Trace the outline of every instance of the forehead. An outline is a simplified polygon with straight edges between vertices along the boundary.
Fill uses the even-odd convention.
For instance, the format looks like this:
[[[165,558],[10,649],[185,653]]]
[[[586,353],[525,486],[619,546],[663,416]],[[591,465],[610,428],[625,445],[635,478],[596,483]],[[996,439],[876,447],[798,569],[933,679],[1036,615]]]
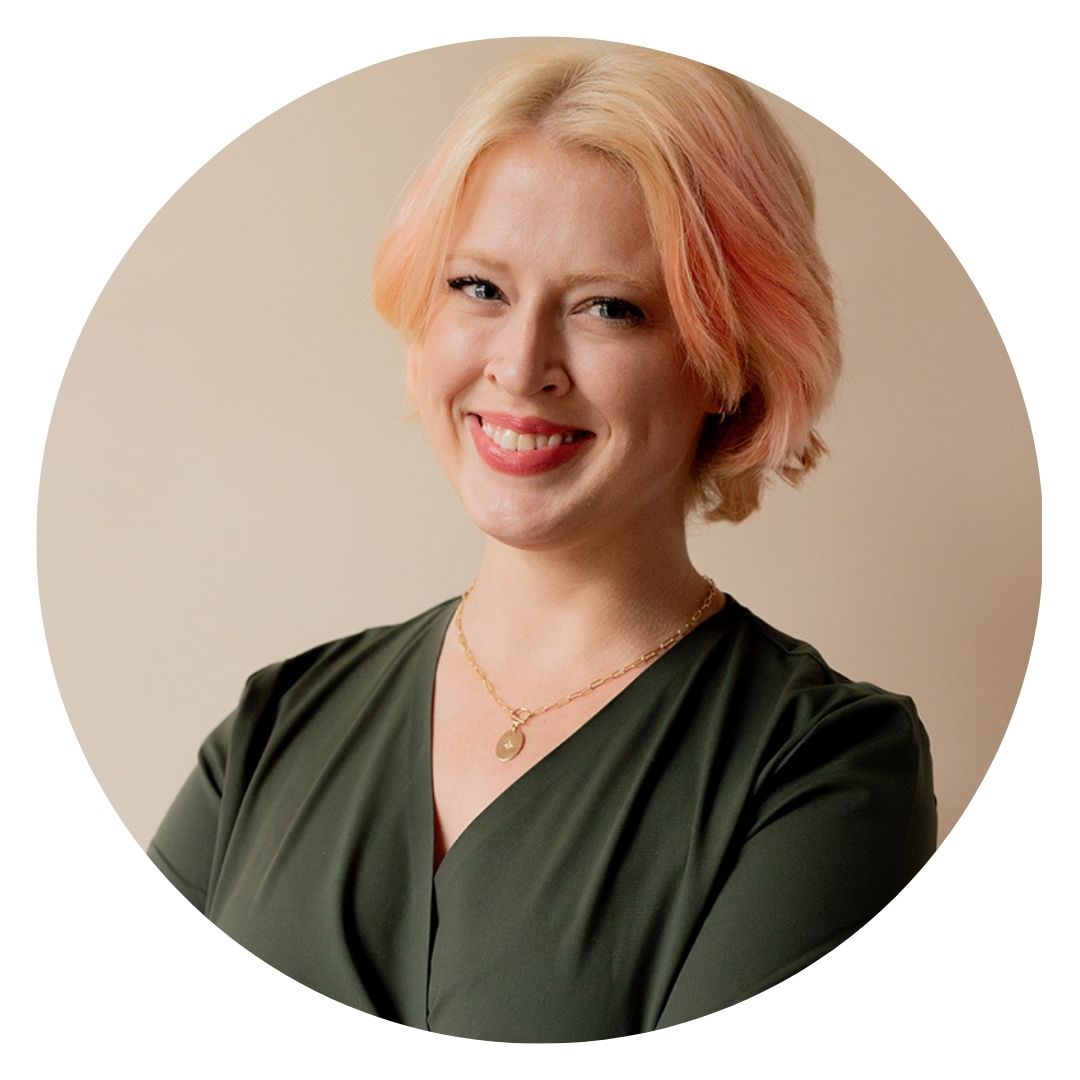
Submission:
[[[537,136],[523,136],[495,146],[481,156],[468,176],[450,240],[450,254],[485,255],[502,262],[525,263],[575,276],[605,269],[615,274],[657,283],[660,275],[659,259],[651,236],[644,201],[635,178],[599,153],[559,147]]]

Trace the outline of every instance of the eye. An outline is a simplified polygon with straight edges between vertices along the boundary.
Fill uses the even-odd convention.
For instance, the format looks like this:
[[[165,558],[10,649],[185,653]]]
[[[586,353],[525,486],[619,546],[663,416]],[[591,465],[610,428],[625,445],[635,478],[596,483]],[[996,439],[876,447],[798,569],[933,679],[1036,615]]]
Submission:
[[[588,301],[582,308],[604,321],[619,322],[629,325],[637,325],[646,319],[641,309],[631,302],[612,297],[599,297]]]
[[[449,279],[447,285],[451,290],[461,292],[473,299],[480,301],[492,301],[505,299],[501,291],[491,282],[473,275],[468,275]]]

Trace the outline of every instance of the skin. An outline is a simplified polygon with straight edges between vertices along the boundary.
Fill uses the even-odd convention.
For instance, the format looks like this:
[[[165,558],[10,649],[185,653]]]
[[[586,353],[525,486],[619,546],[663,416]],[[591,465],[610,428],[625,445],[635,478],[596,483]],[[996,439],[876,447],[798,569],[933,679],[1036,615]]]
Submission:
[[[438,294],[422,340],[409,357],[409,388],[428,438],[471,518],[487,536],[482,566],[463,621],[471,648],[503,698],[513,705],[544,706],[644,653],[686,621],[704,597],[705,587],[686,554],[684,506],[692,461],[708,406],[701,387],[685,370],[643,204],[635,182],[597,154],[558,148],[533,135],[500,145],[480,158],[467,183]],[[524,751],[509,763],[494,758],[495,739],[510,725],[471,670],[451,626],[436,672],[432,753],[438,861],[471,821],[505,789],[630,683],[642,668],[528,724]],[[543,419],[588,433],[579,452],[557,468],[526,477],[494,470],[476,447],[473,416],[488,413]]]

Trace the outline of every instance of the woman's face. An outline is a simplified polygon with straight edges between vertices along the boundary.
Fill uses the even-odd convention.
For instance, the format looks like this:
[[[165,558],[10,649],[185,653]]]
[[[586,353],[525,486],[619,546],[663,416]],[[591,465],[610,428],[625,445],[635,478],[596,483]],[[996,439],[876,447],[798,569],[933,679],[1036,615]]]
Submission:
[[[598,155],[556,148],[536,137],[508,141],[483,155],[469,176],[424,339],[409,355],[409,385],[428,438],[474,522],[490,536],[519,548],[619,542],[648,543],[663,530],[682,530],[689,475],[706,410],[702,388],[683,370],[676,332],[641,197],[634,181]]]

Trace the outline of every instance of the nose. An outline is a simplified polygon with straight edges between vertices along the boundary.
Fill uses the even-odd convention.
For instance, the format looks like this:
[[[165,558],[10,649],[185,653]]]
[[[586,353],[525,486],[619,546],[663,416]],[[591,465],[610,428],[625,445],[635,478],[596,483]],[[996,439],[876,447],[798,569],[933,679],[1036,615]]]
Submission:
[[[556,317],[541,310],[531,310],[520,304],[515,311],[503,319],[499,331],[489,342],[490,353],[485,372],[487,380],[511,397],[521,399],[538,396],[561,396],[570,389],[571,381],[566,361],[566,345]]]

